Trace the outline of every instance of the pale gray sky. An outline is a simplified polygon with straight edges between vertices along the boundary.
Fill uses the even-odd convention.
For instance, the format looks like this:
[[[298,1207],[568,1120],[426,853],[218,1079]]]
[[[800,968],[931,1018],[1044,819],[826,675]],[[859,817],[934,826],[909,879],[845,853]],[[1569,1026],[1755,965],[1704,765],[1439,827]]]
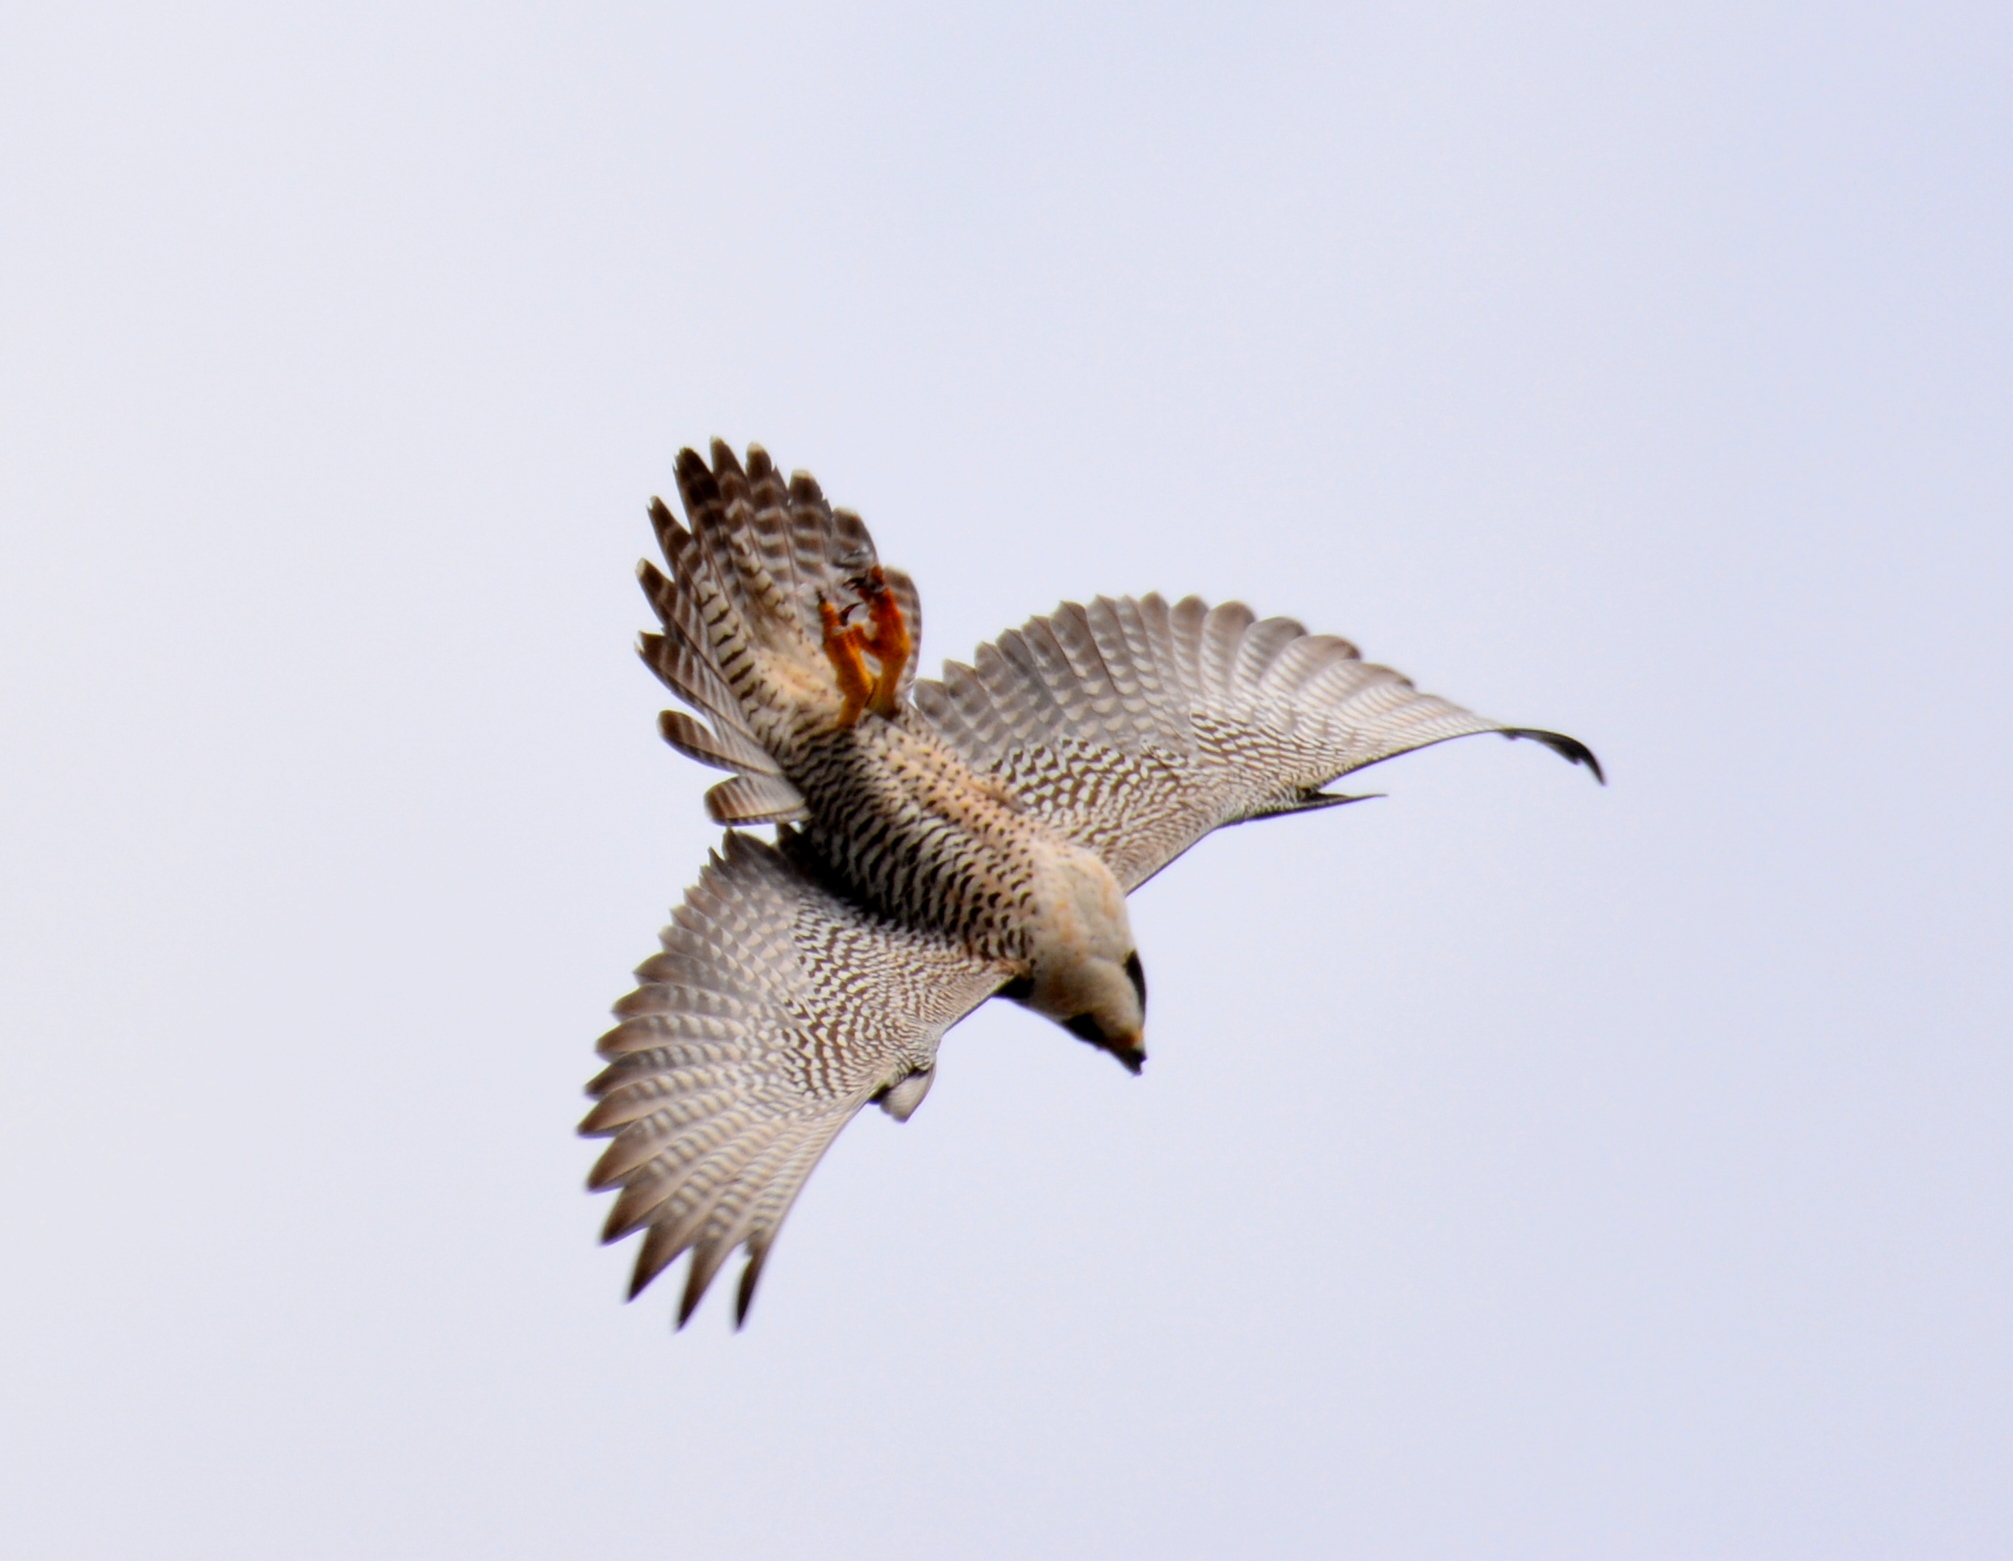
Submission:
[[[2004,5],[1098,6],[17,6],[0,25],[0,725],[6,739],[0,954],[0,1553],[45,1558],[1987,1557],[2013,1554],[2013,1094],[2007,962],[2013,23]],[[662,694],[628,649],[647,614],[629,574],[678,445],[719,434],[812,470],[922,585],[927,666],[1068,595],[1193,590],[1299,616],[1491,715],[1580,735],[1610,766],[1607,792],[1537,748],[1469,740],[1376,771],[1386,801],[1212,839],[1134,902],[1155,1004],[1143,1079],[1019,1011],[985,1012],[948,1038],[938,1087],[910,1125],[862,1119],[809,1184],[739,1337],[720,1294],[675,1338],[668,1294],[620,1304],[628,1251],[601,1252],[575,1123],[603,1017],[715,836],[698,807],[707,776],[654,737]]]

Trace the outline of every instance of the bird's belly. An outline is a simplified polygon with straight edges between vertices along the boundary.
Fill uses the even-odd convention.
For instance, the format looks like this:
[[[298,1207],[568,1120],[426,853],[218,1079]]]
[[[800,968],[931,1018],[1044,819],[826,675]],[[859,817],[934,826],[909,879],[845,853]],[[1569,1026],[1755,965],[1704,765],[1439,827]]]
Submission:
[[[1012,962],[1024,961],[1048,858],[1077,851],[1017,804],[1001,783],[976,773],[932,734],[911,732],[900,723],[872,719],[832,734],[791,778],[805,794],[812,817],[804,829],[809,842],[846,889],[880,913],[908,925],[955,937],[981,956]]]

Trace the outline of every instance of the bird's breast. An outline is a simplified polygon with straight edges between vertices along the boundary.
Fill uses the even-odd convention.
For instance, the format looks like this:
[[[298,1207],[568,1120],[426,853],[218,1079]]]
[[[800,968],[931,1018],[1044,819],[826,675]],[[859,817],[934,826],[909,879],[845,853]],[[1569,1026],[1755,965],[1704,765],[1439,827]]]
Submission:
[[[1040,903],[1057,892],[1057,864],[1085,854],[1018,806],[1011,791],[995,778],[977,773],[934,734],[902,722],[869,717],[853,727],[824,734],[790,777],[806,797],[811,815],[806,831],[812,845],[852,892],[893,919],[956,937],[987,957],[1024,962]]]

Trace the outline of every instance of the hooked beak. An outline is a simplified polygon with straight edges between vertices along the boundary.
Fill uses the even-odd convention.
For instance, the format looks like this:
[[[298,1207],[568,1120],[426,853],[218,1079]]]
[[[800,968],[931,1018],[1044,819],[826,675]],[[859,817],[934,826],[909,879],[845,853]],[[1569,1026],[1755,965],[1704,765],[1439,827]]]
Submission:
[[[1146,1058],[1142,1035],[1107,1037],[1090,1014],[1084,1014],[1067,1021],[1063,1027],[1080,1039],[1111,1054],[1135,1076],[1141,1072]]]

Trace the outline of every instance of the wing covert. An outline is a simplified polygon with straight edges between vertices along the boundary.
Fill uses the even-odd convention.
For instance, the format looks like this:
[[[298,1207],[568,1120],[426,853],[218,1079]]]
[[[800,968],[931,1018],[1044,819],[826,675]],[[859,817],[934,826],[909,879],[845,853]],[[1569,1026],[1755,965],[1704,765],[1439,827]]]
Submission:
[[[1601,775],[1593,754],[1571,738],[1503,725],[1419,690],[1397,671],[1363,661],[1355,646],[1335,636],[1312,635],[1291,618],[1259,619],[1240,602],[1209,606],[1193,596],[1171,606],[1157,595],[1065,604],[979,648],[970,666],[947,662],[942,680],[917,680],[912,697],[923,715],[974,768],[1005,780],[1037,816],[1100,853],[1128,889],[1135,888],[1209,832],[1228,823],[1332,803],[1319,788],[1342,774],[1430,744],[1483,731],[1536,739]]]
[[[871,1100],[905,1120],[927,1092],[941,1035],[1000,986],[1002,971],[948,942],[887,923],[832,893],[788,832],[778,847],[731,831],[662,934],[662,950],[638,969],[639,987],[615,1006],[619,1022],[598,1044],[609,1065],[587,1088],[598,1102],[581,1125],[582,1134],[612,1138],[589,1179],[592,1189],[620,1188],[603,1240],[644,1232],[630,1291],[633,1297],[688,1248],[693,1255],[678,1318],[681,1327],[736,1246],[748,1249],[736,1306],[737,1327],[745,1317],[766,1255],[805,1180],[846,1123]]]

